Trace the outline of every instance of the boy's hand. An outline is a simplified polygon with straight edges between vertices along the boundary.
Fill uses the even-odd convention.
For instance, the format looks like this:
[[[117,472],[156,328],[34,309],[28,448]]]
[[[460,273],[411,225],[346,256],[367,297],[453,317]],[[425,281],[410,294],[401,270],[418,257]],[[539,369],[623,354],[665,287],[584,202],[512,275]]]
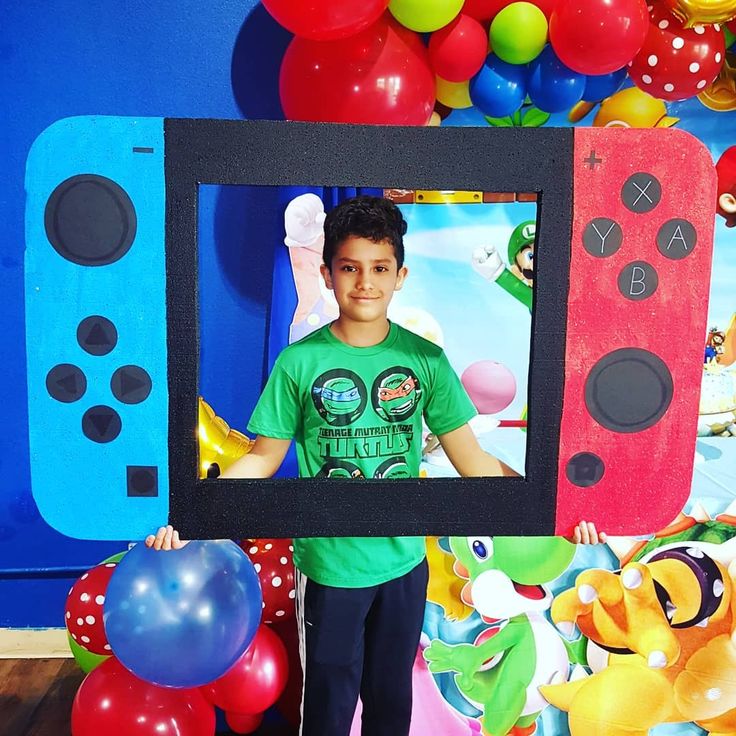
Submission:
[[[150,548],[152,547],[156,550],[162,550],[167,551],[180,549],[185,546],[189,542],[180,540],[179,536],[179,532],[169,525],[169,526],[159,528],[155,536],[150,534],[145,540],[145,545]]]
[[[572,535],[566,538],[573,544],[593,544],[606,543],[607,539],[607,535],[602,532],[597,532],[594,522],[589,522],[581,521],[576,526]]]

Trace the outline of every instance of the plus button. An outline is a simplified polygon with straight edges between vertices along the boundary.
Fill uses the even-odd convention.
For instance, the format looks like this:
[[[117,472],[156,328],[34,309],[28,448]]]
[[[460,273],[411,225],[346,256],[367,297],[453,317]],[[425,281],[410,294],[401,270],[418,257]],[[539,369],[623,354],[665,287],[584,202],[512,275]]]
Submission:
[[[588,164],[591,170],[595,169],[595,166],[602,163],[602,158],[596,156],[595,151],[592,149],[588,158],[584,159],[584,163]]]

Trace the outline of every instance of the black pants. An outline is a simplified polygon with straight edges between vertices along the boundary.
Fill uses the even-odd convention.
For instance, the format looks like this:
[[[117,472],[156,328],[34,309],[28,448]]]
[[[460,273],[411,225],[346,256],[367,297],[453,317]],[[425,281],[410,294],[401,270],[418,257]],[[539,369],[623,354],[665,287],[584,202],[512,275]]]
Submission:
[[[302,736],[348,736],[359,694],[363,703],[362,736],[403,736],[409,733],[412,705],[412,670],[422,628],[426,596],[428,570],[426,560],[399,578],[369,588],[341,588],[321,585],[297,573],[297,606],[302,662],[305,674],[302,714]]]

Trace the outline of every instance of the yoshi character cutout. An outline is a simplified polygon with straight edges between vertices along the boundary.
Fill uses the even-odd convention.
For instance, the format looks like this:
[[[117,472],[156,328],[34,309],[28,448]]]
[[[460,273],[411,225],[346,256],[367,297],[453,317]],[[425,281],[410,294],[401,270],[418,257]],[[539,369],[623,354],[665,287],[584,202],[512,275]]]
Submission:
[[[526,221],[521,223],[513,230],[508,243],[507,253],[510,268],[506,268],[494,245],[476,248],[472,255],[472,267],[484,278],[490,281],[494,281],[523,304],[531,311],[533,302],[534,260],[536,225],[534,221]]]
[[[461,598],[466,605],[475,609],[489,628],[480,634],[475,642],[450,645],[437,639],[423,652],[432,673],[456,672],[455,681],[462,694],[482,712],[483,733],[488,736],[525,735],[534,733],[536,718],[548,704],[538,690],[539,686],[567,680],[571,651],[544,614],[552,604],[552,594],[541,585],[558,577],[568,567],[576,548],[563,538],[449,537],[449,545],[456,559],[453,568],[457,576],[469,580],[462,589]]]

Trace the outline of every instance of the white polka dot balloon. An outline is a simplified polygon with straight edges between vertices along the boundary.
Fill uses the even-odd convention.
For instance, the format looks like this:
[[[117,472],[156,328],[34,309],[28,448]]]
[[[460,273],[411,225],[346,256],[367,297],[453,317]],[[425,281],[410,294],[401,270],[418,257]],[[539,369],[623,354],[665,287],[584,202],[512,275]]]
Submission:
[[[629,75],[637,86],[656,98],[673,101],[686,99],[695,96],[714,81],[722,67],[725,51],[724,35],[712,25],[696,25],[691,28],[683,28],[683,22],[670,12],[665,4],[658,3],[651,6],[649,30],[643,46],[629,67]]]
[[[292,558],[291,539],[250,539],[242,541],[240,546],[250,558],[259,577],[263,599],[262,622],[268,624],[293,618],[295,610],[294,568]]]

